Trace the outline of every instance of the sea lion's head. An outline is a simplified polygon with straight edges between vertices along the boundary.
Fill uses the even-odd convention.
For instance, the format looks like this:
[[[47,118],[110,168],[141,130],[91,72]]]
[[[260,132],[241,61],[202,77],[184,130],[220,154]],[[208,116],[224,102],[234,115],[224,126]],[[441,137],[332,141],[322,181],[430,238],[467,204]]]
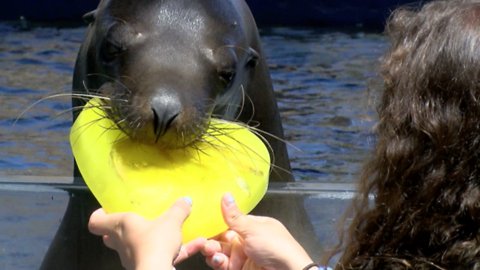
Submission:
[[[253,75],[259,56],[245,25],[245,18],[235,5],[228,1],[205,0],[201,1],[179,0],[156,1],[152,0],[122,1],[109,0],[101,2],[96,10],[87,14],[85,18],[90,24],[86,39],[78,57],[86,57],[84,85],[87,90],[105,98],[105,108],[109,117],[115,121],[116,125],[132,138],[149,142],[154,142],[168,146],[185,146],[201,137],[205,130],[205,126],[211,116],[233,120],[241,110],[243,102],[249,102],[243,90]]]

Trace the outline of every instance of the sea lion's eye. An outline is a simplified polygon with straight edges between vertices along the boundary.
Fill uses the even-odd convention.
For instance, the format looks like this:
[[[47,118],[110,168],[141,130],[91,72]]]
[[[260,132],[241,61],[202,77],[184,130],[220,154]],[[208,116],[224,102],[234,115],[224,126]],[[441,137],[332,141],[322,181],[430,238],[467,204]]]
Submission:
[[[231,87],[236,78],[237,73],[236,72],[238,67],[239,61],[237,54],[235,46],[225,45],[220,47],[214,51],[214,63],[216,67],[216,74],[222,88],[227,89]]]
[[[133,33],[132,29],[123,23],[115,22],[109,26],[107,30],[100,49],[101,57],[105,64],[108,64],[119,58],[117,57],[126,51]]]
[[[223,70],[219,70],[218,73],[220,80],[224,85],[227,89],[233,81],[234,81],[236,73],[235,70],[231,69],[227,69]]]
[[[126,51],[126,47],[119,43],[111,40],[106,39],[103,45],[102,52],[102,57],[105,62],[111,62],[116,59],[119,55]]]
[[[247,67],[252,68],[256,66],[258,62],[259,58],[259,53],[255,50],[253,48],[249,48],[249,52],[248,57],[246,64]]]

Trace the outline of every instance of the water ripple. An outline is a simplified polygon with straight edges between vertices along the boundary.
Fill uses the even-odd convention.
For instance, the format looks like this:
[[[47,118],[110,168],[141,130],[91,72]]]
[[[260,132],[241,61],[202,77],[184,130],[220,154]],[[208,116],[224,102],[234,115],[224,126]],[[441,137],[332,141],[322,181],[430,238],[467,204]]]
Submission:
[[[290,143],[289,152],[295,177],[300,180],[326,182],[353,182],[361,165],[369,153],[374,141],[371,129],[375,121],[372,101],[376,97],[369,94],[376,91],[367,91],[375,80],[377,59],[385,47],[383,36],[375,33],[346,32],[318,29],[267,28],[261,30],[263,45],[274,85],[287,139]],[[66,93],[70,91],[73,68],[76,55],[86,28],[41,28],[21,32],[0,23],[2,38],[0,45],[0,101],[2,108],[0,115],[0,136],[5,143],[1,143],[0,163],[1,173],[70,176],[73,162],[68,142],[68,134],[71,121],[69,97],[43,101],[30,109],[12,127],[12,122],[28,107],[42,98],[57,93]]]

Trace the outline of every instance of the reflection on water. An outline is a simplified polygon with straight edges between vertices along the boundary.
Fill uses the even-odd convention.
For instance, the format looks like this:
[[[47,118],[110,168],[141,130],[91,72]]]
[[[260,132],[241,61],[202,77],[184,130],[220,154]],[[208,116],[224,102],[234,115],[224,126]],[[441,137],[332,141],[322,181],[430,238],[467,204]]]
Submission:
[[[26,114],[15,123],[16,118],[34,102],[55,93],[69,92],[71,88],[71,79],[74,61],[84,29],[68,29],[60,30],[53,28],[40,28],[27,32],[19,32],[5,25],[0,25],[0,101],[1,105],[0,118],[0,173],[5,175],[32,175],[55,176],[72,174],[72,160],[66,135],[71,122],[70,113],[57,116],[70,107],[70,102],[68,98],[48,100],[39,104],[26,112]]]
[[[381,35],[356,32],[352,33],[314,29],[273,28],[261,30],[265,52],[269,62],[287,138],[291,145],[289,149],[295,176],[299,180],[329,182],[351,182],[372,145],[371,128],[374,121],[372,105],[368,102],[370,98],[366,90],[368,81],[374,77],[376,61],[384,48],[384,40]],[[70,97],[60,97],[44,100],[22,114],[23,111],[36,101],[52,95],[70,92],[74,60],[84,32],[84,28],[39,28],[25,32],[18,31],[8,25],[0,24],[0,150],[0,176],[19,175],[52,176],[70,176],[72,172],[72,157],[68,141],[68,135],[71,118],[70,113]],[[22,116],[15,124],[15,118]]]
[[[367,84],[376,74],[375,68],[378,57],[384,50],[384,39],[380,34],[349,33],[323,30],[273,29],[269,31],[263,31],[263,42],[267,52],[287,136],[287,140],[300,150],[290,152],[295,175],[298,180],[330,182],[353,182],[358,169],[372,145],[371,130],[374,115],[367,91]]]

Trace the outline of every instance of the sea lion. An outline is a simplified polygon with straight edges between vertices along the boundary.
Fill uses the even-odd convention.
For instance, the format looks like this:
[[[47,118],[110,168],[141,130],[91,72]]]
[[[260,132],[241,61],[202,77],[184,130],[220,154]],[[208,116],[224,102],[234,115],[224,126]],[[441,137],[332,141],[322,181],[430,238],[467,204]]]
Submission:
[[[80,49],[75,67],[73,88],[77,93],[86,92],[103,96],[110,99],[109,115],[125,133],[136,139],[155,143],[160,147],[184,147],[199,137],[205,129],[204,124],[209,117],[239,121],[255,127],[270,145],[274,164],[271,179],[275,181],[292,181],[287,151],[283,139],[283,131],[270,77],[261,46],[257,27],[245,1],[229,1],[207,0],[199,1],[177,0],[158,1],[152,0],[126,1],[103,0],[96,10],[87,14],[84,18],[90,22],[85,39]],[[74,99],[74,107],[82,106],[82,100]]]
[[[88,13],[84,17],[89,23],[85,39],[81,46],[75,66],[73,85],[74,95],[83,97],[73,99],[73,106],[76,111],[84,104],[83,98],[90,96],[102,96],[109,100],[108,115],[132,138],[157,144],[161,147],[186,147],[204,131],[204,122],[209,116],[238,121],[255,126],[270,145],[274,167],[269,181],[293,181],[280,118],[267,65],[262,51],[258,31],[253,17],[244,0],[138,0],[134,1],[102,0],[95,11]],[[88,218],[94,209],[100,206],[87,190],[69,190],[72,196],[61,225],[43,262],[42,269],[121,269],[118,255],[103,245],[101,238],[91,235],[87,229]],[[303,204],[303,196],[285,197],[267,196],[254,211],[258,214],[272,216],[282,221],[309,250],[317,250],[314,234]],[[178,266],[177,269],[209,269],[199,255]]]

